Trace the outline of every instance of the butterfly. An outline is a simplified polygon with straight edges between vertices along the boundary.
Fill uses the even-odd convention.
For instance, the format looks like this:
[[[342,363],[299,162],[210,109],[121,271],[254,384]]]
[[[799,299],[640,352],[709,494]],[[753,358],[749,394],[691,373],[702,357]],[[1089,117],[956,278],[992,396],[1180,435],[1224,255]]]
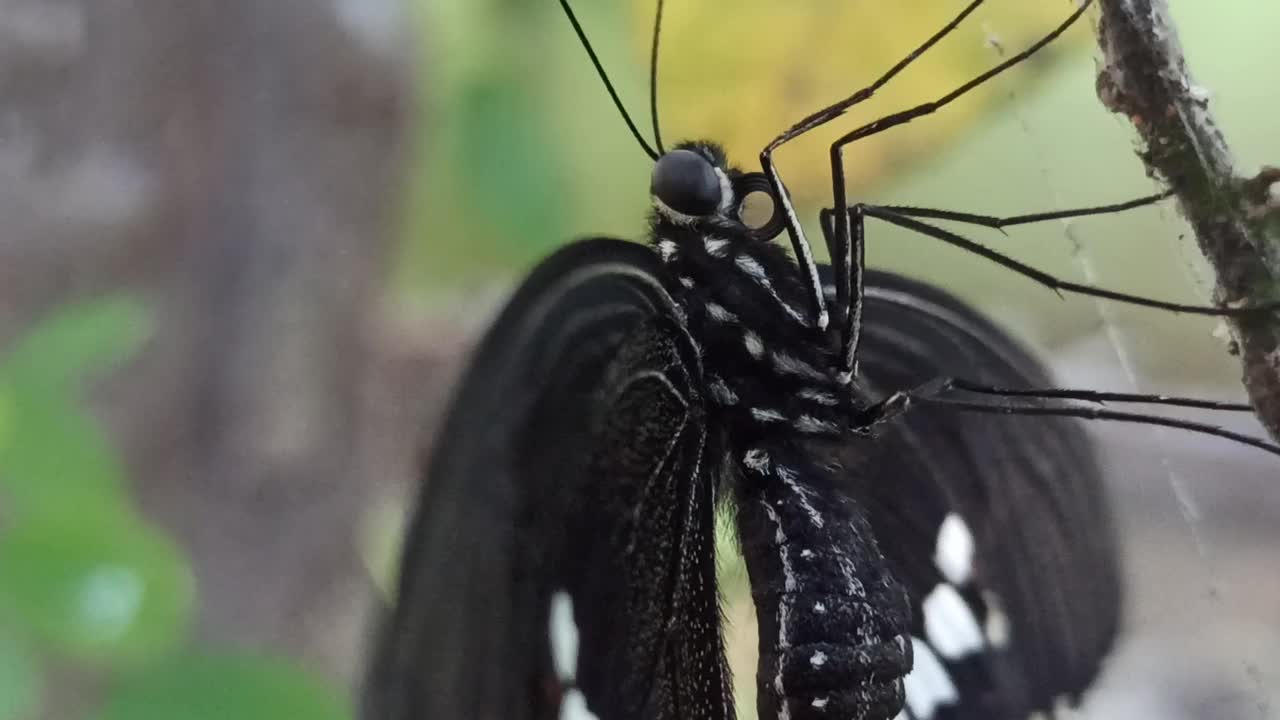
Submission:
[[[1116,543],[1095,452],[1074,417],[1166,424],[1280,450],[1210,426],[1058,400],[1154,400],[1135,395],[1054,389],[1042,365],[999,328],[939,288],[862,267],[866,221],[882,220],[966,249],[1057,289],[1183,312],[1225,314],[1256,311],[1179,305],[1060,281],[926,221],[945,220],[993,227],[1119,210],[1160,201],[1165,193],[1113,205],[1002,218],[934,209],[848,203],[842,182],[841,146],[934,111],[1050,43],[1088,9],[1087,1],[1036,43],[945,96],[846,133],[832,148],[833,209],[820,215],[833,266],[816,263],[770,154],[785,142],[841,116],[960,24],[983,0],[975,0],[866,90],[803,118],[762,151],[760,172],[741,171],[710,141],[650,147],[627,115],[567,2],[564,11],[635,137],[655,161],[648,245],[600,237],[571,244],[542,262],[516,291],[476,351],[426,467],[426,480],[406,539],[398,599],[377,647],[362,711],[367,718],[733,718],[716,582],[715,517],[719,508],[733,517],[759,618],[758,715],[762,718],[1017,718],[1074,704],[1098,672],[1119,626],[1121,591]],[[772,200],[772,216],[757,225],[743,220],[743,201],[758,192]],[[792,254],[772,240],[786,231]],[[1163,397],[1165,405],[1207,404]]]

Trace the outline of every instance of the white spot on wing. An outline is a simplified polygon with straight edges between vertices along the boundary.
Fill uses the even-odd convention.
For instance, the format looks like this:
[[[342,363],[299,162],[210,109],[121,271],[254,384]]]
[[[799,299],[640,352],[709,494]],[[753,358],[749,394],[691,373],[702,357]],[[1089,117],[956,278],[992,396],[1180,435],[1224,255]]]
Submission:
[[[982,650],[984,641],[982,632],[972,610],[952,585],[940,582],[924,600],[921,607],[924,617],[925,634],[930,644],[944,659],[955,660]]]
[[[811,656],[809,661],[812,667],[819,668],[827,662],[827,655],[821,651],[815,651],[813,655]]]
[[[953,704],[959,699],[957,690],[941,662],[926,643],[915,637],[911,638],[914,661],[913,668],[904,679],[904,685],[907,707],[917,720],[930,720],[939,706]]]
[[[828,697],[824,696],[822,697],[815,697],[811,702],[811,706],[817,709],[821,710],[825,708],[829,701]]]
[[[760,337],[755,332],[747,331],[744,335],[744,345],[748,353],[755,358],[759,358],[763,355],[764,349],[763,343]]]
[[[658,240],[657,246],[661,259],[665,262],[671,262],[675,257],[679,248],[674,241],[667,239]]]
[[[566,591],[556,591],[551,599],[549,632],[553,662],[558,678],[563,682],[575,679],[579,639],[578,630],[574,617],[572,599]]]
[[[559,720],[598,720],[597,716],[588,709],[585,698],[578,688],[571,688],[565,692],[561,702]]]
[[[938,532],[934,557],[934,562],[944,578],[956,585],[964,585],[972,576],[974,549],[974,539],[965,522],[955,513],[949,513],[943,521]]]

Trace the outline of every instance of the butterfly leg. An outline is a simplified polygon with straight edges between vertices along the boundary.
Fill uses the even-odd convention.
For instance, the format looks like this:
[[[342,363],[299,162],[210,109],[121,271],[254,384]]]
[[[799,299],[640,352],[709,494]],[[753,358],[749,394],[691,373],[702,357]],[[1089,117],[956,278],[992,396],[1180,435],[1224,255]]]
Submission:
[[[933,238],[983,257],[1059,293],[1065,292],[1176,312],[1209,316],[1244,317],[1259,313],[1280,310],[1280,302],[1273,302],[1247,307],[1222,307],[1174,303],[1068,281],[1057,277],[1018,261],[953,232],[912,218],[883,206],[861,205],[859,211],[860,216],[875,218]]]
[[[1131,209],[1153,205],[1175,194],[1170,190],[1119,203],[1002,217],[937,209],[908,206],[887,205],[879,207],[908,217],[938,219],[977,225],[999,230],[1013,226],[1054,220],[1116,213]]]
[[[1147,413],[1117,411],[1098,406],[1017,402],[1021,400],[1085,400],[1097,403],[1108,402],[1142,403],[1233,411],[1242,411],[1250,408],[1237,403],[1224,403],[1185,398],[1124,393],[1111,393],[1054,388],[1018,390],[996,388],[961,379],[944,377],[936,379],[910,390],[897,392],[881,403],[869,409],[861,420],[860,432],[869,432],[901,415],[917,403],[988,414],[1071,417],[1093,420],[1125,422],[1168,427],[1221,438],[1280,456],[1280,446],[1262,439],[1209,424]],[[969,399],[964,396],[953,397],[956,392],[1001,399],[1005,402]]]
[[[845,98],[812,113],[776,137],[760,154],[761,167],[769,182],[772,195],[784,211],[788,234],[809,291],[816,327],[824,331],[828,325],[829,317],[811,248],[805,237],[789,195],[773,163],[772,153],[787,142],[841,116],[852,107],[866,100],[953,30],[986,0],[971,0],[955,17],[873,82]]]
[[[840,383],[847,385],[858,372],[857,355],[862,319],[865,259],[865,220],[862,204],[856,204],[846,213],[837,214],[827,209],[820,211],[819,221],[834,265],[837,315],[841,322],[839,339],[841,362],[837,376]],[[833,182],[843,186],[843,174],[835,174]],[[838,153],[833,159],[833,165],[843,168]]]
[[[1059,25],[1036,42],[944,95],[906,110],[891,114],[864,125],[838,138],[830,147],[831,174],[834,208],[850,208],[850,212],[854,212],[848,201],[844,177],[842,152],[844,147],[864,138],[933,113],[1033,55],[1054,40],[1075,23],[1092,4],[1092,0],[1086,0]],[[851,254],[843,248],[854,248],[851,224],[837,213],[834,243],[828,239],[837,278],[837,306],[841,294],[858,304],[846,304],[842,306],[842,329],[841,344],[845,353],[842,381],[848,382],[856,372],[857,335],[860,324],[860,298],[849,297],[853,287],[852,276],[861,274],[862,259],[859,250]],[[762,160],[789,135],[785,133],[762,153]],[[832,118],[827,117],[813,123],[813,127]]]

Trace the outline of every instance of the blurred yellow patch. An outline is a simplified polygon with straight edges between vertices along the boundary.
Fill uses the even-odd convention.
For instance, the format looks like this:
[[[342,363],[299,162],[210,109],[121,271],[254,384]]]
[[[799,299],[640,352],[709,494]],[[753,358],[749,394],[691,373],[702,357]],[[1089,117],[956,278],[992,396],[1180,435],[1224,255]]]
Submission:
[[[939,29],[966,5],[962,0],[810,0],[797,1],[748,0],[726,3],[703,0],[672,0],[666,3],[659,70],[659,105],[666,144],[682,139],[705,138],[723,142],[735,164],[756,170],[758,150],[781,131],[809,113],[849,95],[876,78]],[[937,98],[1039,39],[1063,21],[1076,6],[1069,0],[992,0],[863,105],[827,126],[789,144],[775,156],[786,181],[799,201],[830,204],[828,145],[840,135],[881,116]],[[1033,85],[1050,64],[1091,41],[1087,17],[1032,59],[932,116],[846,148],[846,174],[854,191],[884,173],[886,166],[910,163],[939,151],[1003,101]],[[634,0],[633,7],[637,44],[647,60],[655,0]],[[647,108],[636,107],[636,115],[648,116]]]

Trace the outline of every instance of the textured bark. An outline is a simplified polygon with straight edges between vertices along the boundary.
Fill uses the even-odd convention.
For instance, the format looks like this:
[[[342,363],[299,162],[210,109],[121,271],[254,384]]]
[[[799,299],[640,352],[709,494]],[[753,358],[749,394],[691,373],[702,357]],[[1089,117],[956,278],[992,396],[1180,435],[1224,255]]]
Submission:
[[[408,95],[404,0],[189,0],[0,0],[0,239],[0,345],[53,304],[111,289],[129,288],[146,298],[157,320],[155,333],[141,357],[107,384],[99,404],[123,450],[144,511],[178,538],[193,560],[200,590],[199,634],[219,645],[290,653],[336,678],[350,677],[357,659],[368,586],[351,537],[367,492],[356,475],[361,393],[368,363],[367,320],[378,294],[399,186]]]
[[[1280,170],[1269,169],[1250,179],[1240,177],[1223,134],[1218,129],[1209,110],[1208,92],[1196,84],[1189,73],[1165,0],[1100,0],[1099,42],[1105,59],[1098,78],[1099,97],[1110,110],[1127,115],[1142,139],[1141,156],[1150,173],[1164,182],[1176,193],[1182,212],[1193,228],[1201,249],[1217,274],[1216,300],[1226,306],[1254,305],[1280,300],[1280,195]],[[1280,440],[1280,322],[1274,312],[1250,316],[1231,323],[1242,365],[1242,382],[1259,417],[1273,437]]]

